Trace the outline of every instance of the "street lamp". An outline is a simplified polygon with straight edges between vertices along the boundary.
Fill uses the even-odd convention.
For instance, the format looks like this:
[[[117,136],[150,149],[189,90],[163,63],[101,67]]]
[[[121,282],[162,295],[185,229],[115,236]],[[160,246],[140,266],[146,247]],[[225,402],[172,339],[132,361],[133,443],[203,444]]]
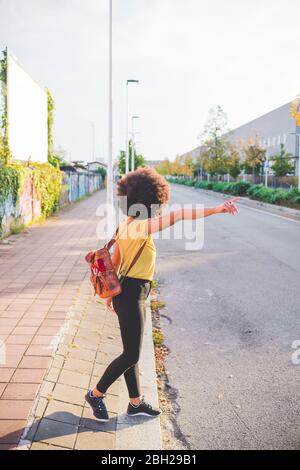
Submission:
[[[129,112],[129,101],[128,97],[129,93],[129,87],[128,89],[129,84],[138,84],[140,80],[133,79],[129,79],[127,80],[126,89],[126,148],[125,167],[125,173],[127,174],[129,171],[129,141],[128,136],[129,132],[128,128]]]
[[[132,142],[131,159],[131,171],[134,171],[135,169],[135,162],[134,158],[135,152],[135,138],[134,121],[137,119],[139,119],[139,116],[132,116]]]
[[[113,146],[112,148],[113,132],[112,128],[113,126],[113,119],[112,96],[112,27],[113,7],[112,0],[109,0],[109,64],[109,68],[108,73],[109,77],[108,102],[108,155],[107,178],[107,225],[108,233],[111,233],[113,226],[113,160],[112,156]]]
[[[92,161],[95,161],[95,122],[93,121],[90,122],[92,129]]]
[[[296,144],[295,155],[298,160],[297,159],[298,167],[298,189],[300,192],[300,156],[299,152],[300,144],[300,128],[297,124],[297,129],[295,133],[290,133],[290,135],[295,135]],[[298,130],[299,128],[299,132]]]

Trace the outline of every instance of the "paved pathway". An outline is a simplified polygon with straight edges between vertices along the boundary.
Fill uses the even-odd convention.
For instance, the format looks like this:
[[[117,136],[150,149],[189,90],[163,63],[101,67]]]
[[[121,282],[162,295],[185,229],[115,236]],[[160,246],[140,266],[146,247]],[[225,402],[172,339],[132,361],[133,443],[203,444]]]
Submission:
[[[26,233],[11,237],[11,244],[0,244],[0,338],[6,348],[6,359],[0,366],[0,444],[2,448],[15,446],[18,441],[45,373],[51,362],[53,353],[70,307],[87,272],[83,255],[95,242],[95,225],[100,220],[95,217],[96,206],[104,200],[104,192],[98,192],[93,196],[61,213],[59,217],[50,218],[44,224],[33,227]]]
[[[88,270],[84,258],[85,253],[96,245],[96,226],[100,219],[96,214],[97,206],[105,201],[105,193],[101,191],[89,198],[60,213],[60,215],[32,228],[27,232],[10,238],[10,244],[0,244],[0,338],[6,350],[5,362],[0,365],[0,449],[47,449],[51,450],[68,449],[97,449],[160,448],[160,437],[159,420],[146,421],[142,419],[130,422],[123,413],[127,398],[123,379],[116,382],[110,389],[106,400],[111,420],[104,425],[94,420],[84,402],[84,396],[88,387],[95,384],[106,366],[121,350],[121,344],[117,317],[106,311],[91,293]],[[151,333],[151,322],[148,321],[142,366],[145,370],[143,381],[147,395],[157,405]]]

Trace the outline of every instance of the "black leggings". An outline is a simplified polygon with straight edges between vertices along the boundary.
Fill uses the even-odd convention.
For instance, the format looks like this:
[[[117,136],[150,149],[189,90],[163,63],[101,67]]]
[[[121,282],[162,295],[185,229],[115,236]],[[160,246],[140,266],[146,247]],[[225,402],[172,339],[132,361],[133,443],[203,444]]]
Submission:
[[[123,346],[123,353],[112,362],[107,368],[97,385],[98,391],[105,393],[110,386],[123,374],[126,382],[130,398],[135,398],[141,395],[139,380],[139,370],[138,365],[142,344],[146,315],[145,302],[149,294],[151,287],[150,281],[139,279],[125,277],[123,281],[121,294],[113,298],[113,306],[115,311],[118,316]]]

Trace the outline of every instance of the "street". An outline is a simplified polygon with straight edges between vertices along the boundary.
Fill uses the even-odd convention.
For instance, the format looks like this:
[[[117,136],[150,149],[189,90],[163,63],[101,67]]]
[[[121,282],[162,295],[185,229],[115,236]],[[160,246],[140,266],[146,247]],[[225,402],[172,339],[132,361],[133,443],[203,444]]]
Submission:
[[[300,366],[292,363],[292,343],[300,338],[300,319],[299,315],[300,295],[299,283],[300,265],[300,226],[298,222],[278,217],[256,209],[240,206],[239,216],[219,215],[205,219],[205,240],[203,249],[196,251],[184,251],[184,241],[156,240],[158,252],[157,275],[160,282],[160,297],[166,304],[161,321],[166,345],[171,349],[166,364],[171,387],[177,390],[176,402],[179,408],[177,419],[177,432],[182,434],[191,449],[300,449],[299,417],[300,413],[299,389],[300,381]],[[225,199],[210,196],[192,188],[173,185],[171,203],[204,203],[207,208],[219,204]]]

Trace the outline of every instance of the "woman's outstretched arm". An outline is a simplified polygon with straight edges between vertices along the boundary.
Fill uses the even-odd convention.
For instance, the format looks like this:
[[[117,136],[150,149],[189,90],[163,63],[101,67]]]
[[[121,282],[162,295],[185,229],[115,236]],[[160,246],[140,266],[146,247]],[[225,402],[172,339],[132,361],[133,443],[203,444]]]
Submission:
[[[206,217],[217,214],[228,213],[235,216],[238,212],[238,210],[235,204],[241,198],[237,197],[226,201],[222,204],[218,206],[212,208],[192,209],[180,209],[169,213],[163,216],[152,218],[154,219],[148,219],[148,232],[149,234],[161,231],[173,225],[177,222],[183,220],[193,220]]]

